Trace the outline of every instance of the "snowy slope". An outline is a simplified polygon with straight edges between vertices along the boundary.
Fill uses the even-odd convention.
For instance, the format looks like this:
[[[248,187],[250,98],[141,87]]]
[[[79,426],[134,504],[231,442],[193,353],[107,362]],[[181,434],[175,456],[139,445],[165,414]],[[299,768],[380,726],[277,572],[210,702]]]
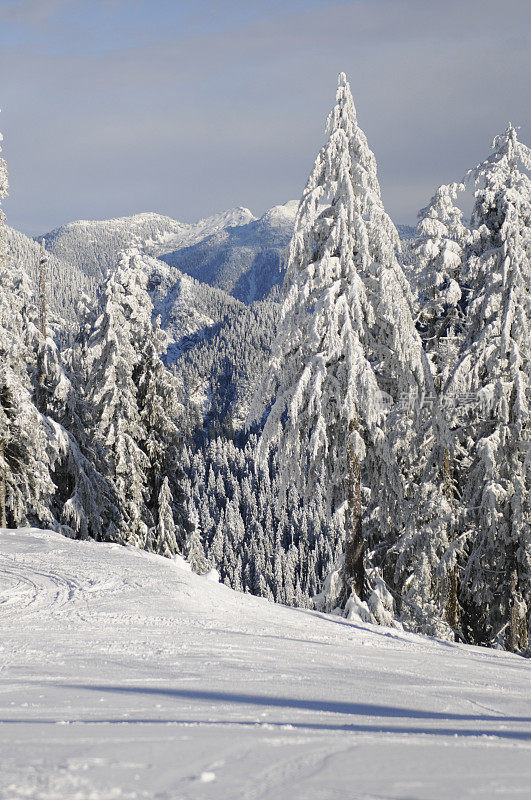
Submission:
[[[175,365],[183,391],[183,401],[187,407],[190,402],[200,408],[204,423],[229,415],[235,428],[243,424],[248,412],[252,394],[265,369],[276,328],[279,307],[271,302],[255,303],[251,306],[246,306],[225,292],[198,281],[157,259],[144,255],[141,262],[148,276],[148,288],[154,307],[154,316],[160,315],[162,327],[167,334],[168,342],[165,363]]]
[[[119,251],[133,244],[141,248],[146,254],[163,260],[200,281],[224,290],[246,303],[265,297],[273,287],[281,283],[283,253],[291,237],[297,204],[292,202],[271,209],[257,220],[247,208],[239,207],[193,223],[183,223],[155,213],[146,213],[120,218],[98,221],[81,220],[69,223],[45,234],[47,249],[57,257],[67,260],[83,273],[101,278],[114,266]]]
[[[308,612],[276,606],[189,573],[181,564],[120,546],[71,541],[53,533],[28,529],[0,532],[0,720],[0,799],[13,800],[213,799],[218,800],[377,800],[507,799],[528,797],[531,783],[531,717],[529,661],[507,653],[449,644]]]
[[[115,265],[119,251],[133,245],[145,247],[154,254],[160,251],[167,252],[176,248],[187,246],[228,226],[239,225],[254,219],[250,210],[240,207],[205,219],[200,220],[196,223],[183,223],[166,216],[149,212],[126,217],[97,221],[80,220],[69,223],[45,234],[47,249],[55,255],[68,261],[89,275],[103,276]]]
[[[247,304],[265,298],[273,288],[283,281],[285,252],[291,238],[298,204],[293,201],[269,209],[261,218],[223,229],[190,246],[171,252],[160,247],[156,255],[171,265],[203,282],[222,289]]]
[[[162,328],[166,331],[170,341],[169,363],[173,362],[196,342],[207,337],[210,329],[231,313],[237,313],[241,304],[223,291],[201,283],[155,258],[143,255],[142,265],[148,277],[148,290],[154,306],[154,316],[160,316]]]

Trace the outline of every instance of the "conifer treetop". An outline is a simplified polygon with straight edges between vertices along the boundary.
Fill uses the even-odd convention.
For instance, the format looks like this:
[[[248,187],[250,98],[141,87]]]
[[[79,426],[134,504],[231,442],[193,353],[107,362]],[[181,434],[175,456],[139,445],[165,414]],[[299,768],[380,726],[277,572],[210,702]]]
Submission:
[[[361,182],[365,189],[369,191],[369,197],[365,197],[365,201],[381,202],[381,194],[377,174],[377,165],[375,157],[369,147],[367,139],[364,133],[358,125],[356,109],[348,80],[345,73],[341,72],[338,78],[338,88],[336,94],[336,104],[327,118],[326,132],[334,136],[341,136],[340,131],[344,132],[350,152],[351,166],[355,165],[354,178],[362,178]]]
[[[417,230],[420,237],[437,239],[448,236],[460,244],[463,244],[467,234],[467,228],[463,225],[461,209],[453,204],[459,193],[465,190],[465,184],[461,181],[439,186],[427,206],[418,212],[418,219]]]
[[[495,637],[507,620],[507,602],[516,589],[510,587],[515,573],[517,589],[530,607],[531,554],[529,544],[529,391],[531,344],[531,181],[526,173],[531,167],[531,150],[518,140],[516,127],[509,124],[505,132],[494,138],[492,154],[467,174],[476,184],[472,235],[467,245],[466,280],[468,297],[466,311],[466,336],[459,361],[447,386],[448,396],[468,391],[478,399],[469,411],[455,409],[457,427],[470,458],[459,487],[463,505],[466,509],[466,535],[469,539],[469,551],[461,583],[475,607],[476,637]]]
[[[379,439],[386,410],[382,404],[382,394],[392,390],[395,398],[424,384],[427,372],[420,341],[413,322],[409,287],[397,260],[398,234],[382,204],[375,158],[357,121],[356,111],[346,76],[340,73],[335,104],[327,120],[328,139],[319,152],[300,201],[286,269],[279,335],[274,345],[270,366],[250,414],[258,419],[273,397],[258,448],[258,461],[264,465],[271,448],[277,445],[281,456],[281,485],[281,495],[295,482],[303,494],[311,491],[323,462],[329,472],[330,495],[337,491],[337,503],[344,489],[345,431],[361,431],[351,435],[359,458],[364,458],[364,438]],[[387,383],[380,385],[380,375],[385,373]]]
[[[494,151],[489,157],[466,173],[464,180],[472,178],[477,183],[483,178],[500,172],[511,173],[518,171],[520,166],[527,170],[531,170],[531,149],[518,140],[518,134],[519,126],[513,126],[510,122],[505,131],[494,138],[491,147]]]
[[[466,174],[476,182],[475,204],[472,214],[473,234],[468,243],[469,254],[466,277],[470,295],[468,316],[470,320],[469,343],[476,339],[486,320],[489,328],[497,329],[501,323],[502,340],[501,359],[505,358],[508,348],[509,333],[522,314],[528,314],[529,259],[531,254],[531,182],[527,173],[531,167],[531,150],[517,139],[517,128],[509,124],[504,133],[495,137],[492,145],[494,153]],[[527,326],[518,325],[519,330]],[[493,308],[499,313],[493,314]]]

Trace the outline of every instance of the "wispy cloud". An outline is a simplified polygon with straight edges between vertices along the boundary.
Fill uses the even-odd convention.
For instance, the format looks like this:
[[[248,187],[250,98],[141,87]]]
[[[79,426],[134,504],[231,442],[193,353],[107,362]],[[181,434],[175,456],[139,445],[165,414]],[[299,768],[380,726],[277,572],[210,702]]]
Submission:
[[[12,195],[5,207],[12,224],[28,226],[41,212],[41,230],[71,218],[109,216],[155,209],[187,220],[242,203],[256,211],[299,195],[322,138],[325,115],[333,101],[337,71],[348,71],[361,121],[378,159],[385,200],[396,221],[410,222],[439,182],[460,177],[467,167],[485,155],[492,136],[510,120],[522,125],[522,138],[529,135],[527,3],[506,0],[503,15],[496,0],[362,0],[358,2],[289,4],[228,2],[169,3],[156,0],[147,20],[145,0],[108,0],[97,4],[109,25],[102,31],[102,16],[83,18],[83,25],[65,6],[62,25],[36,25],[36,32],[48,31],[40,48],[21,43],[0,50],[5,151],[11,174]],[[68,39],[69,50],[52,46],[55,36]],[[171,15],[171,6],[179,6],[179,16]]]
[[[0,7],[0,23],[5,22],[11,22],[21,24],[25,24],[33,26],[46,20],[54,16],[66,6],[73,3],[75,0],[2,0]]]

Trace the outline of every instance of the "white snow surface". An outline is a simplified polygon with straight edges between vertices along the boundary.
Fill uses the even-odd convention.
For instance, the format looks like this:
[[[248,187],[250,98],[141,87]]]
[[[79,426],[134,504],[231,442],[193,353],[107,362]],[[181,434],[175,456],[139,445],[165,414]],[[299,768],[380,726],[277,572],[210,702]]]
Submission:
[[[54,533],[34,529],[0,530],[0,800],[94,800],[135,799],[179,800],[201,798],[216,800],[443,800],[528,798],[531,785],[531,742],[530,661],[507,653],[458,645],[306,611],[277,606],[191,573],[180,559],[173,561],[118,545],[73,541]]]

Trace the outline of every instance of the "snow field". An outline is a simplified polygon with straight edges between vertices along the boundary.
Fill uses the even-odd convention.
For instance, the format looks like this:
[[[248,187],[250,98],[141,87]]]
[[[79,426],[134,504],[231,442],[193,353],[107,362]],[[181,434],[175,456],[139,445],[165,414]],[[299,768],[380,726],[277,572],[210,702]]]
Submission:
[[[256,800],[444,800],[448,798],[526,798],[531,787],[531,714],[529,661],[507,653],[458,645],[306,611],[277,606],[192,574],[183,564],[129,548],[71,540],[47,531],[23,529],[0,532],[0,800],[112,800],[116,798]]]

